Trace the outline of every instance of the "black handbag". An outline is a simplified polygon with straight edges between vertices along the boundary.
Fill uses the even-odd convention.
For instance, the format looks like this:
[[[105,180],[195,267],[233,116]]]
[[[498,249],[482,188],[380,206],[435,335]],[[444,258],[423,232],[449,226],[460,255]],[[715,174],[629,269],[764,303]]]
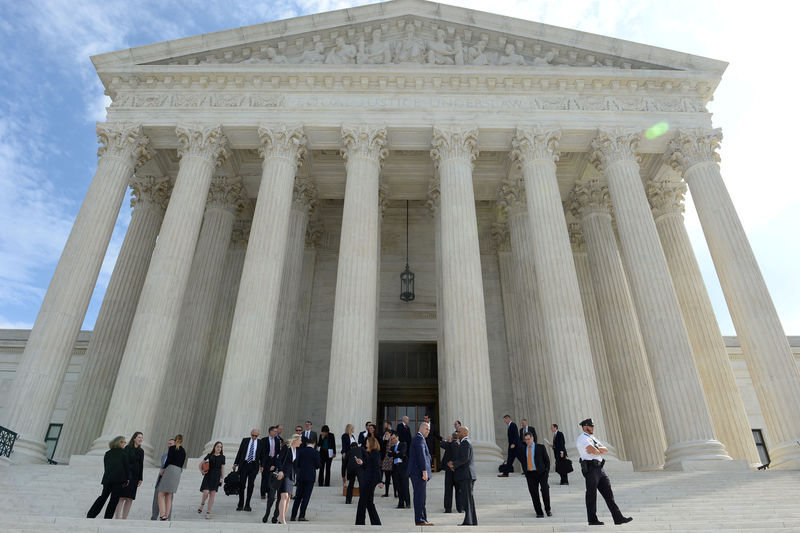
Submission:
[[[232,471],[225,477],[224,481],[224,485],[223,489],[226,495],[238,495],[241,488],[241,484],[240,477],[238,472]]]
[[[558,458],[556,461],[556,472],[559,474],[567,474],[573,472],[573,468],[572,461],[567,458]]]
[[[268,485],[270,490],[279,490],[281,486],[283,480],[278,478],[279,471],[274,471],[270,473]]]

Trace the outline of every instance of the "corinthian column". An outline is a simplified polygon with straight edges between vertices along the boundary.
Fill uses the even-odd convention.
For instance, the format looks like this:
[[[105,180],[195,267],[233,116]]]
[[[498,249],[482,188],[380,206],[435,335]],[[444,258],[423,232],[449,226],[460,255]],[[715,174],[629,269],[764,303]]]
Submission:
[[[116,435],[139,431],[144,433],[143,447],[147,457],[153,459],[151,442],[155,419],[159,412],[159,395],[166,376],[163,363],[168,360],[173,343],[205,207],[210,182],[215,169],[228,156],[227,141],[219,126],[213,127],[197,125],[185,126],[180,125],[176,129],[179,145],[180,167],[141,293],[101,436],[93,445],[93,451],[100,453],[106,448],[108,441]]]
[[[212,437],[228,447],[235,447],[240,440],[241,434],[254,427],[259,427],[263,419],[273,355],[273,348],[278,311],[281,278],[286,254],[290,214],[296,170],[304,157],[306,139],[300,126],[273,126],[261,125],[258,131],[262,144],[263,168],[232,325]],[[247,401],[243,401],[243,390],[247,395]]]
[[[766,432],[772,444],[770,451],[771,468],[800,469],[800,434],[795,419],[800,409],[800,375],[775,308],[746,235],[721,176],[717,149],[722,137],[721,130],[682,131],[669,145],[672,167],[682,171],[691,193],[746,361],[766,423]]]
[[[659,470],[664,461],[665,439],[659,409],[647,360],[647,355],[619,253],[612,224],[610,199],[607,186],[595,178],[576,182],[571,194],[569,205],[573,213],[580,221],[586,246],[594,294],[603,335],[603,341],[627,458],[637,470]]]
[[[677,299],[639,173],[637,149],[640,134],[610,133],[602,132],[592,143],[594,164],[605,173],[614,207],[622,249],[622,255],[649,360],[649,364],[659,402],[667,443],[665,469],[683,469],[683,462],[712,468],[714,460],[730,460],[722,444],[716,439]]]
[[[445,312],[443,327],[445,342],[443,354],[446,377],[440,396],[446,398],[448,411],[441,415],[442,420],[460,420],[470,427],[476,462],[482,470],[495,466],[501,454],[495,442],[493,407],[480,254],[472,177],[472,163],[477,156],[478,130],[454,127],[448,128],[434,126],[431,153],[440,179],[441,271],[442,298]]]
[[[28,340],[7,397],[10,402],[3,408],[2,425],[18,433],[13,462],[44,462],[46,449],[44,440],[79,330],[84,318],[128,183],[138,165],[150,158],[147,149],[148,140],[139,124],[97,124],[97,133],[100,144],[98,166],[57,265]]]
[[[143,176],[132,179],[131,218],[104,297],[86,353],[72,404],[59,439],[55,457],[58,462],[67,462],[72,455],[86,453],[92,443],[100,434],[144,281],[164,214],[171,185],[168,177]]]
[[[379,242],[379,173],[386,154],[386,132],[384,128],[365,125],[342,126],[342,153],[346,161],[347,175],[338,261],[326,414],[327,424],[335,431],[343,430],[348,422],[358,426],[373,416],[377,401],[374,384],[377,360],[376,339],[376,319]]]
[[[198,239],[182,307],[175,339],[167,366],[167,377],[162,387],[159,405],[171,407],[158,414],[156,428],[156,442],[161,442],[177,432],[183,434],[191,457],[198,455],[203,445],[191,431],[192,412],[200,397],[208,392],[199,389],[202,376],[202,366],[210,340],[209,336],[222,275],[222,271],[235,219],[244,207],[244,201],[241,177],[214,177],[211,182],[202,225]]]
[[[536,285],[543,325],[543,331],[550,360],[552,399],[557,421],[563,429],[568,442],[574,440],[578,432],[578,422],[590,416],[605,434],[604,420],[588,336],[566,222],[557,181],[555,162],[558,158],[558,140],[561,132],[536,129],[532,130],[518,129],[512,141],[511,155],[522,171],[525,183],[531,235],[534,245],[532,251],[536,273]]]
[[[287,420],[287,406],[291,391],[293,361],[299,356],[294,352],[295,340],[300,327],[298,314],[301,276],[303,272],[303,263],[307,229],[310,213],[316,204],[316,192],[313,183],[308,179],[295,179],[293,199],[289,222],[286,257],[284,263],[279,301],[281,312],[277,320],[275,339],[272,352],[278,354],[273,359],[273,369],[270,373],[270,381],[268,387],[269,395],[266,403],[263,424],[265,428]]]

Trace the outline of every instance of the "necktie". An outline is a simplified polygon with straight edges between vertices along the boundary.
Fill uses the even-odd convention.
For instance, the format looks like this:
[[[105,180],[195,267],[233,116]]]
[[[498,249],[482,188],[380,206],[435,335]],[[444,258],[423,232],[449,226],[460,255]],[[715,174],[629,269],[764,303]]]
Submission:
[[[254,443],[255,441],[251,439],[251,441],[249,447],[248,454],[246,460],[248,463],[253,461],[254,459]]]
[[[275,448],[274,440],[271,436],[270,439],[270,457],[274,457],[274,454]]]
[[[527,460],[528,466],[528,470],[530,471],[534,470],[534,465],[532,457],[532,447],[528,446]]]

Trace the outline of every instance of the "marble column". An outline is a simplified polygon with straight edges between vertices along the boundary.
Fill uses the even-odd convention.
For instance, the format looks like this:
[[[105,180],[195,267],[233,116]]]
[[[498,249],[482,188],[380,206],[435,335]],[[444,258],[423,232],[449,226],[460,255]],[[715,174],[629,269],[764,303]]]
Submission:
[[[446,390],[446,382],[448,374],[445,355],[444,321],[445,317],[444,302],[442,292],[442,275],[441,222],[440,201],[441,197],[440,190],[440,182],[438,176],[434,175],[429,181],[426,204],[434,220],[435,246],[436,309],[437,323],[437,371],[439,392]],[[451,419],[455,412],[449,403],[451,399],[440,394],[439,399],[439,408],[440,420],[447,424],[452,423],[456,419]]]
[[[733,458],[746,460],[751,464],[761,465],[743,402],[708,294],[683,221],[685,183],[668,177],[648,181],[646,191],[687,329],[717,438],[722,442]]]
[[[143,448],[147,459],[152,460],[152,434],[156,417],[160,415],[159,393],[166,378],[164,362],[169,358],[175,335],[213,173],[228,155],[227,140],[219,126],[191,125],[179,125],[176,130],[179,145],[180,167],[141,293],[101,435],[93,444],[92,453],[103,454],[110,440],[117,435],[125,435],[141,430],[144,434]]]
[[[216,413],[220,388],[239,286],[243,268],[251,221],[250,217],[237,219],[233,226],[230,243],[225,257],[215,310],[208,342],[203,351],[202,375],[196,407],[192,409],[193,421],[190,426],[191,432],[199,441],[213,444],[212,433],[214,420],[208,413]],[[211,446],[207,444],[202,453],[211,453]]]
[[[561,132],[541,129],[524,129],[518,128],[512,141],[512,158],[522,170],[525,185],[530,226],[539,307],[542,317],[544,338],[550,358],[552,400],[556,415],[556,422],[564,432],[567,442],[574,442],[580,430],[577,424],[584,418],[592,417],[600,434],[607,434],[580,295],[567,227],[557,180],[555,162],[558,158],[558,140]]]
[[[608,364],[601,324],[594,291],[586,243],[579,223],[569,222],[568,226],[583,309],[587,327],[601,403],[605,417],[607,441],[615,443],[614,454],[621,459],[625,459],[624,439],[621,430],[611,376]]]
[[[385,128],[366,125],[344,125],[342,129],[342,153],[346,161],[347,174],[338,261],[325,421],[338,434],[349,422],[358,428],[371,418],[377,402],[374,383],[377,361],[376,339],[377,331],[376,316],[379,249],[379,175],[386,152],[386,132]]]
[[[472,175],[473,162],[478,153],[478,128],[444,127],[434,126],[431,155],[437,168],[440,182],[441,266],[442,297],[445,311],[443,329],[446,345],[443,353],[438,354],[445,359],[446,378],[443,391],[440,385],[440,398],[446,397],[449,410],[441,419],[450,421],[458,419],[470,428],[476,465],[481,470],[495,469],[501,453],[495,442],[494,417],[480,252]]]
[[[208,393],[199,389],[206,346],[210,343],[210,332],[222,276],[224,263],[236,217],[244,209],[246,200],[241,178],[219,176],[212,178],[203,220],[194,255],[173,345],[167,364],[166,377],[160,393],[159,405],[171,407],[159,413],[155,426],[156,442],[166,441],[170,436],[179,433],[183,434],[189,454],[194,457],[200,454],[204,443],[191,433],[192,412],[200,396]]]
[[[141,291],[167,204],[171,185],[169,177],[139,176],[132,179],[131,218],[100,308],[93,332],[87,348],[72,405],[63,426],[54,458],[59,463],[67,463],[72,455],[85,454],[93,442],[100,434]]]
[[[681,131],[670,144],[669,151],[673,167],[681,171],[689,187],[748,367],[766,424],[766,433],[772,445],[770,449],[771,468],[800,469],[800,431],[795,419],[800,410],[800,374],[790,349],[778,315],[744,230],[720,173],[717,149],[722,137],[721,130]]]
[[[279,307],[280,288],[288,240],[290,215],[296,171],[304,156],[306,139],[301,126],[261,125],[258,131],[262,145],[260,150],[263,158],[262,173],[232,325],[213,431],[213,439],[222,441],[225,447],[235,449],[243,435],[252,428],[261,426],[268,392],[266,386],[272,369],[274,340]],[[243,402],[243,391],[248,395],[248,400]]]
[[[665,452],[665,469],[700,468],[721,468],[716,462],[730,459],[721,443],[716,440],[710,416],[692,353],[689,339],[640,176],[637,151],[640,134],[618,132],[601,132],[592,142],[592,163],[605,174],[614,207],[625,266],[647,353],[668,446]]]
[[[603,335],[603,339],[627,458],[637,471],[662,469],[666,444],[656,395],[647,360],[647,354],[618,249],[612,224],[610,199],[607,185],[592,178],[576,182],[570,196],[569,205],[572,212],[580,221],[587,252],[593,288]]]
[[[12,461],[23,463],[46,462],[44,441],[76,339],[85,315],[129,181],[137,167],[149,158],[148,141],[139,124],[114,123],[97,125],[97,133],[100,144],[98,166],[59,260],[28,340],[7,397],[9,401],[4,407],[0,424],[18,433]]]
[[[534,254],[534,242],[531,232],[524,184],[520,179],[504,180],[499,189],[499,205],[507,209],[512,265],[515,280],[516,320],[519,325],[521,355],[524,366],[523,375],[527,387],[524,393],[526,397],[526,411],[518,419],[527,417],[533,427],[537,428],[538,434],[546,435],[552,423],[556,423],[557,417],[553,404],[553,393],[551,379],[551,369],[552,359],[549,354],[544,335],[542,314],[539,304]]]
[[[263,429],[278,423],[290,423],[285,416],[292,393],[290,386],[292,377],[295,339],[299,331],[298,313],[301,277],[303,270],[303,263],[307,229],[310,213],[316,204],[316,194],[315,187],[309,178],[296,178],[293,191],[293,199],[288,229],[287,248],[282,275],[279,300],[280,312],[277,320],[272,363],[273,368],[270,372],[268,388],[268,396],[265,407],[265,417],[262,423]]]

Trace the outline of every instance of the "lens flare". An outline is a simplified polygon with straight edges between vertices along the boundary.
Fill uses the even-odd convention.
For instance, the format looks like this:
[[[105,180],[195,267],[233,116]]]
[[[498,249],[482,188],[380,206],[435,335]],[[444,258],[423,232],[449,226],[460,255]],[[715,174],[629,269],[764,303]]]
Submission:
[[[646,139],[654,139],[659,137],[665,134],[669,129],[669,124],[663,121],[655,124],[646,130],[645,135]]]

